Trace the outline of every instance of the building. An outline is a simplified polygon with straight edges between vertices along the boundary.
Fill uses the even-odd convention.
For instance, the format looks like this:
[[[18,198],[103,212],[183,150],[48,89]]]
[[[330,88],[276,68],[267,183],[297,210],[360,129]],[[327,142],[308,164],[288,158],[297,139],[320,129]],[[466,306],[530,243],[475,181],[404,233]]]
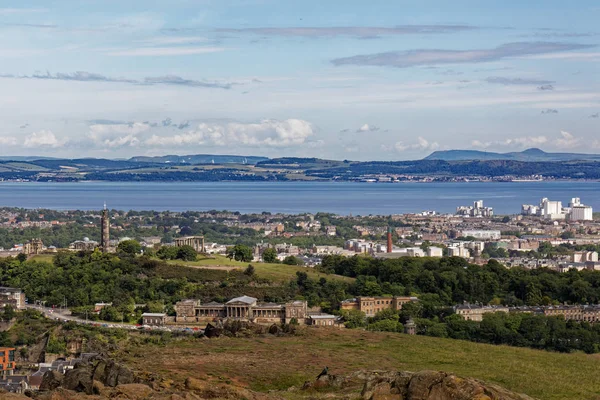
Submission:
[[[321,313],[319,314],[310,314],[306,322],[307,325],[318,326],[334,326],[338,325],[338,318],[334,315]]]
[[[12,375],[14,371],[16,363],[15,360],[15,348],[4,347],[0,347],[0,370],[3,377],[8,375]]]
[[[99,247],[99,243],[96,241],[90,240],[90,239],[86,237],[82,240],[78,240],[70,244],[69,249],[77,251],[93,251],[97,248]]]
[[[24,244],[23,247],[23,253],[27,255],[37,255],[42,253],[44,249],[44,247],[43,243],[41,239],[35,238],[37,239],[32,239]]]
[[[497,230],[465,230],[461,232],[463,237],[473,237],[477,239],[484,240],[497,240],[501,238],[501,231]]]
[[[502,306],[488,306],[478,305],[464,304],[453,307],[456,314],[461,316],[465,320],[481,322],[483,319],[483,315],[487,313],[504,312],[508,313],[510,311],[508,307]]]
[[[0,287],[0,304],[9,305],[16,309],[24,309],[26,305],[26,300],[25,295],[21,289],[16,288],[4,287]]]
[[[309,313],[306,301],[295,301],[283,304],[269,303],[259,303],[256,298],[248,296],[241,296],[232,299],[225,303],[212,302],[203,304],[198,300],[185,300],[176,303],[175,307],[176,315],[175,322],[180,323],[207,323],[222,320],[241,320],[261,324],[289,323],[293,320],[299,324],[308,324]]]
[[[587,206],[581,203],[579,198],[573,198],[569,204],[569,208],[568,219],[572,221],[589,221],[593,220],[593,210],[591,206]]]
[[[105,203],[101,216],[101,237],[100,248],[102,252],[108,252],[110,247],[110,219],[109,212]]]
[[[561,305],[557,306],[550,306],[542,308],[545,316],[563,316],[567,320],[573,320],[579,322],[584,322],[595,323],[600,321],[600,305]]]
[[[162,313],[143,313],[142,316],[143,325],[164,325],[166,321],[166,314]]]
[[[473,203],[473,206],[461,206],[457,207],[456,214],[457,215],[471,217],[493,217],[493,208],[489,207],[484,207],[483,200],[478,200]]]
[[[418,301],[417,297],[410,297],[406,296],[402,297],[398,296],[392,297],[359,297],[342,301],[341,306],[341,310],[357,310],[365,313],[366,316],[373,316],[377,313],[386,309],[392,309],[397,311],[401,310],[403,305],[410,302]]]
[[[174,242],[177,247],[187,246],[191,246],[196,252],[201,253],[205,253],[205,247],[204,236],[185,236],[187,237],[174,238]]]
[[[599,260],[597,252],[589,251],[577,251],[579,252],[574,252],[572,256],[572,262],[575,263],[596,262]]]
[[[94,311],[95,313],[99,313],[103,308],[112,306],[113,302],[107,303],[101,302],[103,303],[96,303],[94,306]]]
[[[471,254],[469,249],[461,246],[451,246],[447,248],[448,256],[451,257],[455,257],[470,258]]]

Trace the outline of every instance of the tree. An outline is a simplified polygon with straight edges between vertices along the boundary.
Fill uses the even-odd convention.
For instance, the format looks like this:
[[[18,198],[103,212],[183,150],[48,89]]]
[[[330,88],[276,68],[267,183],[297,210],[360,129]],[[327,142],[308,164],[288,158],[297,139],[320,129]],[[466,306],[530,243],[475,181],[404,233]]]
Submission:
[[[182,247],[177,248],[177,251],[176,258],[180,260],[187,261],[195,261],[197,258],[197,253],[195,249],[191,246],[187,245],[180,246]]]
[[[140,243],[134,240],[126,240],[121,242],[120,242],[117,247],[117,251],[118,253],[122,253],[133,256],[140,253],[142,249]]]
[[[265,249],[262,255],[263,261],[266,263],[275,263],[278,261],[277,258],[277,251],[273,248],[269,248]]]
[[[23,262],[27,261],[27,255],[23,253],[19,253],[16,258],[21,263],[25,263]]]
[[[229,249],[228,252],[227,257],[231,259],[235,259],[236,261],[249,262],[253,261],[253,253],[251,248],[247,246],[243,245],[236,245]]]
[[[294,256],[290,255],[291,256],[287,256],[283,261],[283,264],[290,265],[300,266],[303,265],[303,261],[298,258]]]
[[[178,248],[173,246],[163,246],[157,251],[157,255],[160,259],[167,260],[172,260],[176,258],[177,258],[178,252]]]

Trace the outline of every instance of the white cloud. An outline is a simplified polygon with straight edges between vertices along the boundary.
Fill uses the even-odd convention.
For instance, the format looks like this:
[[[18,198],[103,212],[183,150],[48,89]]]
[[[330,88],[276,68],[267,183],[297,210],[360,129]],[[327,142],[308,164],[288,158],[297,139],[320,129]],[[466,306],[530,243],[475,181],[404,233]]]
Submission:
[[[422,137],[418,137],[417,143],[411,144],[406,144],[401,141],[395,142],[394,148],[399,152],[403,152],[409,150],[424,151],[428,150],[431,151],[435,150],[439,148],[439,144],[436,142],[430,142]]]
[[[475,148],[480,148],[484,149],[492,147],[524,148],[535,147],[542,145],[548,142],[547,137],[543,136],[530,136],[526,137],[512,138],[500,141],[483,142],[479,140],[472,140],[471,146]]]
[[[26,137],[22,145],[27,148],[55,148],[60,147],[66,143],[66,141],[57,139],[53,132],[46,130],[40,130],[42,131],[32,133],[32,134]]]
[[[109,56],[168,56],[191,55],[220,52],[225,50],[225,48],[219,47],[140,47],[142,48],[122,49],[115,49],[105,52]]]
[[[368,132],[374,132],[379,130],[380,128],[376,126],[371,125],[364,123],[360,128],[356,130],[357,133]]]
[[[560,138],[556,139],[555,142],[556,147],[560,149],[567,149],[576,147],[580,144],[581,140],[580,138],[576,138],[574,135],[566,131],[561,130],[560,134]]]
[[[305,144],[308,138],[314,135],[314,127],[307,121],[296,119],[288,119],[283,121],[275,120],[264,120],[258,123],[200,123],[196,129],[183,134],[179,134],[171,136],[160,136],[154,135],[143,143],[149,146],[183,146],[204,144],[218,146],[233,146],[237,145],[277,147],[287,147]]]
[[[133,147],[139,145],[141,141],[137,136],[151,129],[148,123],[134,122],[136,123],[124,124],[94,124],[89,127],[88,137],[94,144],[110,148],[115,148],[127,146],[131,146]]]
[[[14,137],[10,137],[10,136],[8,137],[0,137],[0,145],[5,146],[13,146],[17,145],[17,139]]]

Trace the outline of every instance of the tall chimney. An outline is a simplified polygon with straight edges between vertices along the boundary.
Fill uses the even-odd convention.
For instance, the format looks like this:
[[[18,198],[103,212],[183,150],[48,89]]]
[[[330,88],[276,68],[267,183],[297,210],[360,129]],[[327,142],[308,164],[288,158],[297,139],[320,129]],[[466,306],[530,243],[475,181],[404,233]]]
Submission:
[[[391,253],[392,251],[393,246],[392,237],[392,228],[390,227],[388,227],[387,238],[387,253]]]

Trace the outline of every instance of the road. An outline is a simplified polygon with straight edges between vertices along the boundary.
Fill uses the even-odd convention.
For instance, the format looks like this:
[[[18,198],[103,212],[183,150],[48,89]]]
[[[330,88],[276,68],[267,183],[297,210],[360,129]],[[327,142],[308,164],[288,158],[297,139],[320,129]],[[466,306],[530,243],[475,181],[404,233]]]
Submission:
[[[28,304],[25,308],[38,310],[46,317],[50,319],[66,322],[74,322],[78,324],[120,329],[133,330],[140,330],[141,326],[122,323],[99,321],[92,321],[77,317],[72,315],[70,310],[66,309],[54,308]],[[146,326],[142,326],[143,330],[162,331],[179,331],[189,333],[193,333],[193,330],[183,327],[157,326]]]

